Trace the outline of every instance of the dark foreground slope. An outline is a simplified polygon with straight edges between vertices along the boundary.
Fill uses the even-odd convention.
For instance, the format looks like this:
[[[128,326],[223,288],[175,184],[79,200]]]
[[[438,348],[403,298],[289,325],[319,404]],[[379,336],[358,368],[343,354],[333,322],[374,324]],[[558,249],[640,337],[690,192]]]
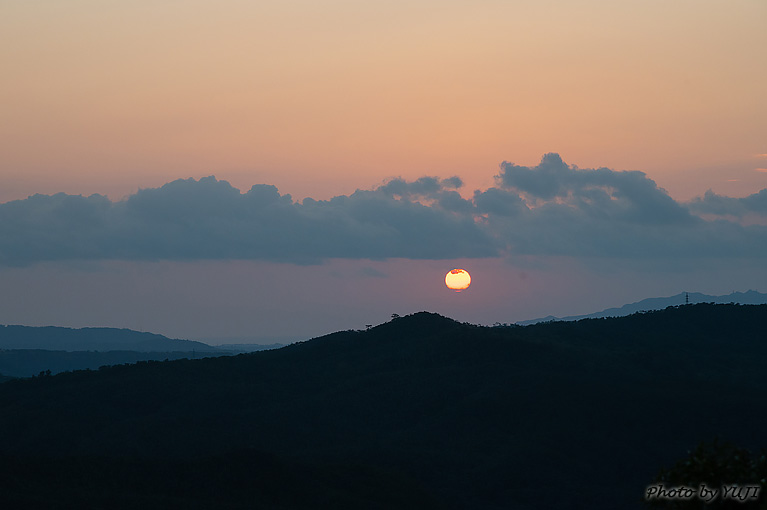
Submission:
[[[767,306],[693,305],[621,318],[505,328],[480,328],[426,313],[400,318],[365,332],[341,332],[277,350],[232,357],[119,366],[95,372],[78,372],[0,384],[0,447],[5,471],[0,478],[0,498],[15,498],[14,503],[45,494],[58,494],[57,501],[97,501],[95,507],[116,494],[125,507],[199,504],[224,508],[291,508],[451,508],[637,508],[644,489],[661,466],[670,464],[699,442],[719,436],[753,448],[767,445],[767,376],[764,369],[767,347],[762,331],[767,320]]]

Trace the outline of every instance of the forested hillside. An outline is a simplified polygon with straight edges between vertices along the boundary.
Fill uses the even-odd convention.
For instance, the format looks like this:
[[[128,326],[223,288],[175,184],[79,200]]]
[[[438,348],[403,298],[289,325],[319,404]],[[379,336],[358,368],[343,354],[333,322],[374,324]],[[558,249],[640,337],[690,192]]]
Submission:
[[[0,492],[21,502],[32,493],[39,499],[42,485],[55,484],[64,499],[98,501],[100,487],[118,486],[127,475],[132,484],[122,490],[137,502],[194,500],[204,508],[203,478],[213,494],[220,487],[227,508],[252,508],[256,500],[271,508],[356,507],[405,508],[403,501],[418,501],[417,508],[636,508],[654,475],[705,439],[729,438],[748,448],[765,446],[767,378],[764,368],[767,350],[762,331],[767,320],[767,306],[690,305],[626,317],[518,327],[477,327],[425,312],[400,318],[366,331],[341,332],[275,350],[229,357],[144,363],[9,382],[0,385],[0,450],[6,458],[5,469],[22,474],[0,480]],[[258,481],[274,475],[269,495]]]

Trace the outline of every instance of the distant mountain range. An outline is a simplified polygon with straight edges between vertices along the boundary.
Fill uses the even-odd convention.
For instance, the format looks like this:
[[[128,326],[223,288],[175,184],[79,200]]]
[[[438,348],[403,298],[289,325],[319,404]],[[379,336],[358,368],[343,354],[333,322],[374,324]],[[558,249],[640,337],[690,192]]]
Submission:
[[[745,292],[734,292],[730,294],[721,296],[715,296],[694,292],[684,292],[669,297],[649,298],[617,308],[610,308],[602,311],[584,315],[557,317],[551,315],[541,318],[517,322],[516,325],[529,325],[552,321],[574,321],[591,318],[621,317],[644,311],[662,310],[669,306],[675,306],[687,304],[689,298],[689,304],[705,303],[726,304],[730,303],[739,304],[767,304],[767,295],[753,290]]]
[[[206,352],[220,350],[201,342],[168,338],[162,335],[125,329],[109,328],[73,328],[49,326],[45,327],[35,327],[15,325],[0,326],[0,349],[39,349],[65,351],[127,351],[148,352],[195,351]]]
[[[49,371],[53,374],[72,370],[97,369],[103,366],[130,363],[232,355],[282,347],[282,344],[263,345],[253,344],[231,344],[212,346],[202,342],[169,338],[162,335],[125,329],[103,328],[32,327],[16,325],[0,326],[0,383],[11,377],[28,377]]]

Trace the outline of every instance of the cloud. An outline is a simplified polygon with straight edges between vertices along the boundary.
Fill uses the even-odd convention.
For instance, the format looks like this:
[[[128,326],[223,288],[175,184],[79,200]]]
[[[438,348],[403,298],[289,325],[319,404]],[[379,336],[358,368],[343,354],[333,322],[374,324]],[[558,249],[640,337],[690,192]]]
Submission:
[[[763,189],[757,193],[741,198],[735,198],[718,195],[711,190],[708,190],[703,197],[698,197],[692,200],[689,204],[690,210],[700,214],[707,214],[719,216],[729,216],[737,218],[741,218],[749,214],[754,214],[767,217],[767,189]]]
[[[606,168],[582,169],[565,164],[558,154],[546,154],[536,167],[526,167],[504,162],[496,179],[499,187],[475,193],[474,203],[490,229],[505,246],[505,252],[514,255],[559,255],[563,256],[617,258],[630,260],[647,259],[662,260],[709,257],[763,257],[767,250],[767,228],[757,225],[743,225],[735,221],[708,221],[701,216],[706,207],[714,207],[716,201],[743,212],[763,212],[767,190],[743,199],[713,196],[686,204],[677,202],[644,173],[636,171],[621,172]]]
[[[398,180],[372,191],[359,191],[349,196],[339,196],[327,201],[305,200],[299,204],[270,185],[255,185],[245,194],[225,182],[209,178],[178,180],[155,189],[143,189],[122,202],[111,202],[103,196],[36,195],[24,200],[0,204],[0,262],[7,264],[25,264],[44,260],[85,259],[189,260],[200,259],[258,259],[312,264],[328,257],[379,259],[397,257],[428,259],[490,256],[496,253],[495,241],[471,216],[454,214],[441,207],[431,207],[410,199],[411,195],[440,197],[445,187],[455,187],[456,180],[440,181],[434,178],[423,178],[411,183]]]
[[[450,178],[440,180],[438,177],[422,177],[412,182],[408,182],[400,178],[392,179],[384,185],[377,188],[377,192],[390,196],[396,196],[405,197],[418,196],[427,198],[436,196],[445,190],[452,189],[460,189],[463,185],[462,181],[459,177],[455,176]]]
[[[606,168],[582,169],[566,164],[558,154],[546,154],[538,166],[528,167],[503,162],[496,178],[497,185],[466,198],[457,192],[463,184],[460,178],[423,177],[412,182],[396,178],[376,188],[320,201],[308,198],[299,203],[270,185],[257,184],[245,193],[214,177],[173,181],[159,188],[141,190],[124,200],[113,202],[103,196],[37,195],[0,205],[0,264],[23,265],[41,261],[114,259],[154,260],[252,259],[308,264],[331,258],[368,259],[404,258],[417,259],[442,259],[501,256],[561,256],[659,260],[684,257],[763,257],[767,250],[767,227],[741,224],[737,219],[749,214],[767,215],[767,189],[745,198],[724,197],[710,192],[688,203],[677,202],[641,171],[622,172]]]
[[[688,211],[674,200],[641,171],[618,172],[605,168],[582,170],[564,163],[558,154],[550,153],[543,156],[540,164],[533,168],[515,165],[507,162],[501,163],[501,172],[496,178],[501,187],[514,190],[527,197],[531,205],[556,205],[570,210],[574,210],[597,217],[623,222],[651,224],[689,223],[692,219]]]

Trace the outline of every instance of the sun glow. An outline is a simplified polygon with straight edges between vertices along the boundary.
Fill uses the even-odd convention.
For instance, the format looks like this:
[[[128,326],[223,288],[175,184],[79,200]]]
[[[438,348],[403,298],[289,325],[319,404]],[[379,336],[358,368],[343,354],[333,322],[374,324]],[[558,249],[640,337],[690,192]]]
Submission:
[[[446,274],[445,281],[446,286],[452,290],[459,292],[468,288],[471,283],[471,278],[469,273],[463,269],[453,269]]]

